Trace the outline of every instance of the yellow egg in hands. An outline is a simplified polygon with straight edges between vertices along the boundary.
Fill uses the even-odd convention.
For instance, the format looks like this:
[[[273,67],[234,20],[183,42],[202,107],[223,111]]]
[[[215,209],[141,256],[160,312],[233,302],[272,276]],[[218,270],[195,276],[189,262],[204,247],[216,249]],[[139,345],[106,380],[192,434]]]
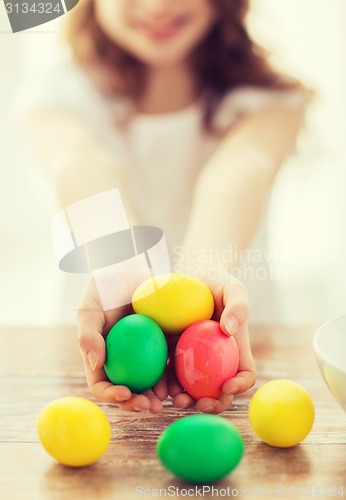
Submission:
[[[65,397],[53,401],[46,406],[39,415],[37,429],[38,435],[41,442],[46,451],[61,464],[74,467],[79,467],[89,465],[98,460],[104,453],[108,447],[111,436],[111,431],[109,422],[103,411],[94,403],[86,399],[78,397]]]
[[[133,295],[132,300],[132,305],[135,312],[141,314],[148,316],[156,322],[166,334],[181,334],[187,327],[196,322],[210,319],[214,310],[214,301],[212,293],[206,285],[197,279],[181,273],[173,273],[156,276],[145,281],[138,286]]]
[[[265,384],[255,393],[250,402],[249,409],[249,420],[254,431],[261,440],[272,446],[283,448],[291,447],[296,445],[302,441],[309,433],[312,427],[314,420],[314,406],[311,398],[307,391],[300,385],[291,380],[274,380]]]

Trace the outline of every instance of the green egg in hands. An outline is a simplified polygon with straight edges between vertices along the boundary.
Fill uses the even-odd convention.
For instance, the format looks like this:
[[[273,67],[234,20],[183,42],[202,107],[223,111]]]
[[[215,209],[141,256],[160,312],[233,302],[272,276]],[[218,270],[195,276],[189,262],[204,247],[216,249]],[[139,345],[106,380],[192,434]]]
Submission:
[[[104,366],[105,371],[109,379],[113,384],[127,386],[132,392],[140,393],[150,388],[156,384],[161,377],[166,367],[168,352],[167,342],[161,328],[149,317],[139,314],[132,314],[121,319],[111,329],[106,338],[106,360]]]
[[[214,301],[212,293],[204,283],[190,276],[180,273],[173,273],[156,276],[145,281],[138,286],[133,295],[132,300],[132,305],[135,312],[149,316],[161,327],[165,334],[181,334],[186,328],[192,324],[202,320],[207,320],[211,318],[214,310]]]

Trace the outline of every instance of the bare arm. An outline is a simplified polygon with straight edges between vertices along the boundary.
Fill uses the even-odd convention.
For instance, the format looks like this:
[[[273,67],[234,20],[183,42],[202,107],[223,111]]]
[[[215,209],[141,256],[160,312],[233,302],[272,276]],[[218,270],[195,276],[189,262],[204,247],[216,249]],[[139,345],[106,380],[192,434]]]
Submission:
[[[186,257],[189,250],[223,250],[231,244],[242,250],[248,245],[255,230],[275,176],[285,157],[293,151],[298,131],[301,125],[302,117],[300,112],[283,108],[272,108],[245,118],[233,129],[224,138],[210,160],[202,169],[196,184],[192,211],[186,236],[183,247]],[[230,269],[237,262],[229,262],[226,268]],[[209,266],[217,263],[210,261]],[[216,252],[210,252],[213,256]]]
[[[243,247],[247,244],[256,226],[263,204],[276,172],[285,156],[292,150],[299,127],[300,117],[297,113],[280,109],[272,109],[247,118],[226,136],[211,159],[202,170],[197,182],[188,233],[185,243],[185,249],[222,249],[230,243]],[[57,132],[64,128],[64,148],[60,146],[52,127],[45,139],[46,116],[42,110],[31,128],[34,144],[49,172],[57,179],[62,205],[68,204],[78,191],[78,198],[111,187],[121,179],[121,171],[113,164],[113,160],[85,129],[55,112],[54,118]],[[103,371],[105,348],[103,336],[107,334],[107,317],[99,307],[99,314],[90,314],[89,309],[94,310],[93,291],[87,288],[78,320],[78,327],[88,381],[95,396],[104,401],[117,403],[125,408],[137,411],[147,409],[156,414],[162,410],[161,402],[170,394],[178,407],[187,407],[194,403],[178,384],[173,373],[169,382],[164,377],[150,393],[138,396],[132,395],[126,387],[110,385]],[[237,376],[223,384],[223,394],[220,399],[202,398],[197,403],[198,409],[209,413],[219,413],[230,405],[234,394],[246,391],[255,383],[255,370],[249,343],[247,318],[248,314],[246,290],[230,276],[211,286],[216,303],[216,319],[220,320],[224,331],[235,335],[240,354],[240,362]],[[57,162],[61,149],[68,154]],[[73,172],[75,180],[66,180],[66,175]],[[108,322],[113,323],[117,320],[116,314]],[[66,191],[72,181],[71,194]],[[85,184],[79,186],[79,180],[84,180]],[[95,175],[95,164],[98,168]]]
[[[90,129],[76,116],[66,111],[48,107],[35,109],[29,113],[24,124],[24,131],[42,168],[51,176],[56,189],[59,205],[63,208],[76,201],[91,195],[113,188],[117,187],[120,191],[130,223],[135,224],[135,218],[129,197],[126,174],[117,162],[114,156]]]
[[[242,250],[248,245],[255,230],[273,180],[284,158],[293,150],[301,120],[301,113],[279,108],[273,108],[243,119],[239,124],[227,134],[214,154],[201,171],[195,188],[192,212],[183,248],[185,259],[184,265],[191,273],[196,265],[201,272],[201,263],[189,261],[189,255],[198,255],[198,250],[202,250],[204,255],[209,249],[209,260],[204,262],[205,280],[212,282],[215,268],[219,283],[223,278],[226,284],[220,309],[224,308],[220,319],[223,330],[234,335],[239,350],[240,358],[237,375],[223,384],[223,395],[217,400],[202,397],[197,403],[198,410],[210,413],[219,413],[230,405],[234,395],[248,390],[255,382],[255,367],[250,347],[248,321],[248,305],[246,289],[228,273],[237,262],[220,262],[215,251],[226,249],[231,244]],[[175,406],[184,407],[191,404],[189,397],[179,386],[170,391]],[[226,289],[232,293],[235,300],[228,301]]]

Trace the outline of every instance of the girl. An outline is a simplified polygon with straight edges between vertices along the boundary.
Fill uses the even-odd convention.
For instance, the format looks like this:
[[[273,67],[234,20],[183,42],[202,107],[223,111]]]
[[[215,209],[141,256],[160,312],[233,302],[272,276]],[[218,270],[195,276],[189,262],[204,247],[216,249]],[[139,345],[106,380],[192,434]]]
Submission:
[[[105,354],[104,337],[112,325],[127,312],[126,308],[103,312],[93,282],[86,287],[78,317],[78,332],[89,386],[96,397],[130,410],[160,413],[164,399],[171,395],[175,406],[183,408],[196,404],[199,410],[211,413],[221,412],[231,404],[233,395],[247,390],[255,383],[254,364],[249,345],[248,322],[248,303],[246,290],[232,275],[239,262],[240,251],[251,245],[263,250],[263,241],[254,243],[254,236],[263,240],[263,231],[257,229],[272,183],[282,162],[293,149],[301,123],[305,97],[302,87],[290,78],[280,75],[271,69],[262,50],[252,41],[244,25],[249,2],[245,0],[84,0],[68,14],[65,32],[70,51],[31,92],[26,120],[26,130],[42,164],[53,178],[61,206],[112,187],[119,187],[130,223],[157,226],[164,230],[171,252],[174,269],[195,274],[206,281],[212,289],[216,303],[215,318],[220,320],[224,333],[235,335],[240,353],[239,372],[235,378],[226,382],[220,400],[205,398],[195,402],[177,384],[171,360],[165,374],[156,386],[144,395],[132,395],[127,387],[111,385],[103,369]],[[255,312],[273,306],[269,279],[259,283],[251,279],[248,284]]]

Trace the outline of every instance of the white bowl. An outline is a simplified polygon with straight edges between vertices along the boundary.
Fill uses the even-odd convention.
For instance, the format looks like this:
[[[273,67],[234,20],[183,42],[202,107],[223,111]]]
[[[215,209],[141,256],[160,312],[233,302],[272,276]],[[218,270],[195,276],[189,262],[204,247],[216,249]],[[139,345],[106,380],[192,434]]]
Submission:
[[[346,411],[346,313],[323,324],[315,333],[313,339],[313,349],[320,369],[324,379],[335,398]]]

